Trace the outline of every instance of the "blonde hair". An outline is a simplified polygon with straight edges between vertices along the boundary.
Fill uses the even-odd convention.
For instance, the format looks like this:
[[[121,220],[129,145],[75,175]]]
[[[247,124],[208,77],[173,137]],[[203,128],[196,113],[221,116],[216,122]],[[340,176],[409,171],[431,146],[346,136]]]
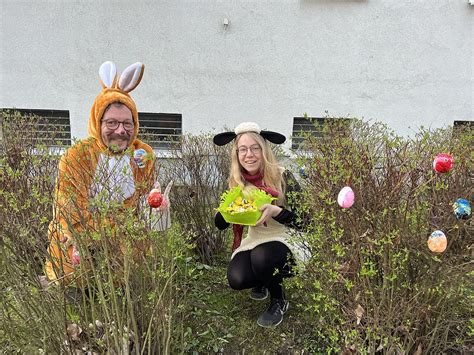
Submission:
[[[277,202],[280,202],[284,200],[284,190],[286,187],[282,175],[282,168],[279,167],[275,156],[268,142],[261,135],[254,132],[246,132],[238,135],[234,140],[232,148],[230,174],[228,182],[229,184],[229,188],[239,186],[244,190],[248,187],[249,183],[247,183],[243,176],[243,168],[239,161],[237,149],[239,140],[245,133],[256,141],[261,148],[262,166],[259,172],[263,173],[263,181],[264,185],[273,189],[280,193],[280,197]]]

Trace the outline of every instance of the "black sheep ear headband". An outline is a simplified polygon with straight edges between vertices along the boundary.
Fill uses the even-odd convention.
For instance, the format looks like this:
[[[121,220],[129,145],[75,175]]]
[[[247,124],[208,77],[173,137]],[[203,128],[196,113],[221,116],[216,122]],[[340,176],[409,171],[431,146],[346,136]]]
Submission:
[[[286,138],[285,136],[279,133],[271,131],[261,130],[257,123],[251,122],[243,122],[236,127],[233,132],[226,132],[215,135],[213,139],[215,145],[222,146],[227,144],[233,140],[240,134],[249,132],[253,132],[261,135],[264,139],[269,141],[275,144],[281,144],[285,142]]]

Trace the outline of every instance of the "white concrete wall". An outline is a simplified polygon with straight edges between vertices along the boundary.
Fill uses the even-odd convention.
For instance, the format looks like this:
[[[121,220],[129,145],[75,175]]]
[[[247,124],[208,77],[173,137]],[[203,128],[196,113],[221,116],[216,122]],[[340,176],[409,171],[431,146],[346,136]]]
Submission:
[[[450,124],[455,120],[473,120],[474,93],[473,76],[474,7],[465,0],[251,0],[244,1],[185,0],[0,0],[1,38],[0,107],[70,109],[73,136],[86,137],[89,107],[99,90],[97,69],[104,60],[116,61],[119,70],[136,61],[143,61],[146,66],[143,82],[132,94],[140,111],[182,113],[184,132],[221,131],[224,125],[231,127],[244,120],[254,120],[263,127],[291,135],[293,118],[306,112],[311,116],[323,116],[327,110],[331,116],[353,116],[384,121],[399,133],[406,134],[420,125],[438,127]],[[225,17],[231,22],[226,30],[222,24]]]

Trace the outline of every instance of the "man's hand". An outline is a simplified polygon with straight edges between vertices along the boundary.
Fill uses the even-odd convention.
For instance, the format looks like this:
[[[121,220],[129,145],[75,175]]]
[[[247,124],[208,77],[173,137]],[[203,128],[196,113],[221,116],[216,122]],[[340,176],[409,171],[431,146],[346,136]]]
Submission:
[[[173,181],[170,181],[166,188],[164,193],[162,202],[160,206],[156,208],[151,208],[150,215],[152,228],[158,231],[163,231],[170,228],[171,226],[170,201],[169,196],[172,185],[173,185]],[[155,183],[155,188],[158,188],[161,192],[161,188],[158,182]]]
[[[168,184],[163,195],[163,200],[160,207],[159,208],[160,211],[165,211],[169,209],[170,208],[170,204],[169,195],[173,183],[172,179]]]
[[[260,211],[262,211],[262,215],[258,221],[257,220],[256,226],[259,226],[266,223],[269,219],[277,216],[282,210],[282,208],[278,206],[270,204],[265,204],[260,207]]]

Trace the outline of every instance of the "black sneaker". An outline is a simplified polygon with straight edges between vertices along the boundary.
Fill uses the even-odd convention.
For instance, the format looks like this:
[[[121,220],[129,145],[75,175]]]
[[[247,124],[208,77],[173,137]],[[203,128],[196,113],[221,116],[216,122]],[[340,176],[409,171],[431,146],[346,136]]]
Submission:
[[[254,300],[265,300],[268,296],[268,289],[264,286],[256,286],[252,288],[250,294],[250,298]]]
[[[283,314],[288,310],[289,304],[288,300],[280,299],[272,299],[269,308],[257,319],[257,324],[263,327],[273,327],[278,325],[282,322],[283,318]]]

